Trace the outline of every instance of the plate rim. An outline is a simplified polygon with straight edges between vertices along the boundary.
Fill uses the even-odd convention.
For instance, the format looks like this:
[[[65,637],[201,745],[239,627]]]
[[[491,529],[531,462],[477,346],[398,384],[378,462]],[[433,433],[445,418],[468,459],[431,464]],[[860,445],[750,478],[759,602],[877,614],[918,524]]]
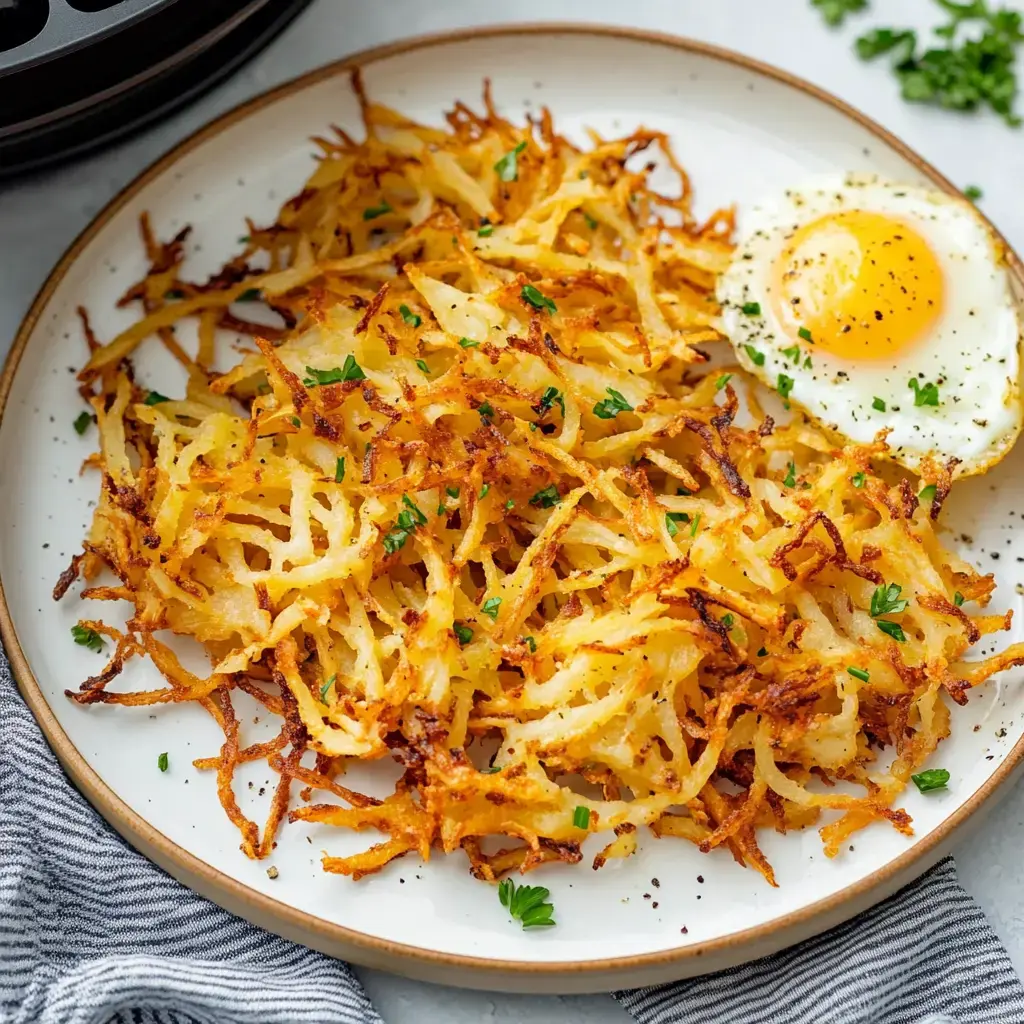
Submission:
[[[891,894],[937,861],[953,833],[975,816],[1008,781],[1024,757],[1024,734],[982,786],[961,806],[900,856],[833,894],[767,922],[707,941],[650,953],[585,960],[532,961],[478,957],[445,952],[374,936],[303,911],[254,889],[210,865],[168,838],[127,805],[97,774],[57,721],[18,640],[3,584],[0,579],[0,634],[18,687],[63,768],[86,799],[130,844],[199,894],[261,927],[330,953],[342,948],[344,957],[440,980],[421,971],[432,966],[470,971],[469,981],[487,985],[486,977],[535,975],[561,978],[642,972],[649,982],[652,969],[660,979],[715,970],[762,956],[844,921]],[[120,189],[68,246],[38,291],[17,330],[0,376],[0,424],[4,417],[18,367],[34,330],[56,290],[78,257],[130,200],[199,146],[275,102],[357,69],[413,51],[483,38],[552,35],[612,38],[666,47],[720,62],[794,89],[826,105],[894,150],[942,192],[960,197],[961,190],[896,135],[838,96],[774,65],[718,45],[665,32],[594,23],[553,21],[497,24],[417,35],[366,49],[298,75],[227,110],[174,145]],[[977,211],[1004,251],[1008,271],[1024,295],[1024,263],[982,211]]]

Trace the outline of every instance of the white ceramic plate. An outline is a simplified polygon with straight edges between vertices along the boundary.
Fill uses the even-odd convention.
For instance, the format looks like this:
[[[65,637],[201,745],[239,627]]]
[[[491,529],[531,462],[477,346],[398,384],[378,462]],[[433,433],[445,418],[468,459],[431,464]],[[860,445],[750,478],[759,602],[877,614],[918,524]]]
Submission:
[[[523,990],[585,990],[662,980],[719,968],[758,956],[834,924],[898,888],[939,856],[950,836],[1008,776],[1023,751],[1024,696],[1016,678],[1003,678],[954,713],[954,733],[937,758],[951,773],[950,790],[925,797],[911,790],[902,801],[916,822],[914,840],[880,824],[860,834],[838,860],[826,860],[816,832],[762,838],[780,885],[773,889],[722,851],[707,857],[687,842],[643,836],[639,855],[595,873],[585,866],[544,868],[530,879],[551,887],[559,926],[541,933],[521,931],[500,907],[494,889],[470,878],[464,858],[439,856],[426,866],[408,857],[360,883],[321,873],[318,852],[364,849],[368,837],[305,824],[284,827],[271,862],[249,862],[216,798],[214,779],[191,768],[192,758],[216,752],[220,734],[204,712],[186,705],[142,710],[76,706],[62,695],[98,667],[99,658],[71,642],[68,629],[82,613],[76,590],[55,606],[50,589],[84,536],[98,481],[78,468],[95,443],[94,430],[79,439],[70,424],[81,408],[73,374],[86,356],[76,305],[87,305],[99,336],[109,338],[136,316],[113,305],[144,268],[136,221],[145,209],[163,238],[190,222],[187,273],[198,277],[222,263],[245,232],[244,214],[266,222],[312,170],[310,136],[332,123],[359,132],[358,110],[346,73],[353,61],[299,80],[228,115],[172,152],[127,189],[80,238],[43,289],[15,345],[0,395],[7,402],[0,431],[0,571],[7,603],[3,634],[27,698],[71,774],[95,804],[134,844],[196,889],[262,925],[334,954],[449,983]],[[372,97],[433,123],[456,97],[475,102],[488,75],[500,108],[517,117],[549,104],[560,129],[572,135],[589,125],[607,135],[642,124],[669,132],[696,186],[700,213],[737,200],[741,207],[814,173],[835,169],[870,170],[898,179],[946,183],[879,129],[806,85],[729,54],[663,37],[550,27],[490,31],[405,43],[358,58]],[[952,542],[998,576],[1000,606],[1020,607],[1016,509],[1024,508],[1024,452],[1020,448],[994,474],[958,485],[944,517],[958,531]],[[153,343],[136,359],[141,381],[172,395],[181,385],[175,364]],[[242,775],[237,790],[256,807],[269,779],[266,767]],[[134,661],[121,686],[159,686],[156,669]],[[156,755],[168,751],[171,770],[160,774]]]

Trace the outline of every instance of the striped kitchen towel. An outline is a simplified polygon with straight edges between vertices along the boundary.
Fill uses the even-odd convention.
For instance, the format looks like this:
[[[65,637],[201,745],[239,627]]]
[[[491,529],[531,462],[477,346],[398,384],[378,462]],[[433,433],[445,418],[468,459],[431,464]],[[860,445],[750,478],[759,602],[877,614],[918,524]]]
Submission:
[[[7,661],[0,652],[0,1024],[383,1024],[347,965],[267,933],[231,915],[184,888],[124,843],[68,782],[13,683]],[[619,1001],[644,1024],[1024,1024],[1024,989],[979,909],[958,884],[949,860],[874,910],[827,935],[745,967],[660,988],[618,993]]]

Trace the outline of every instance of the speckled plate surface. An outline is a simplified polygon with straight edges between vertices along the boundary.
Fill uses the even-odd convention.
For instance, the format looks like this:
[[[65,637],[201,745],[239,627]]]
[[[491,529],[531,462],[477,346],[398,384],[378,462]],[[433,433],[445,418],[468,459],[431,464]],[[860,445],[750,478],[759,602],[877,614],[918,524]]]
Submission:
[[[78,471],[96,436],[77,437],[70,424],[81,407],[72,373],[86,358],[76,305],[87,305],[100,337],[110,337],[133,317],[114,302],[144,270],[136,219],[146,209],[163,237],[191,222],[186,271],[200,277],[231,254],[248,214],[266,221],[313,167],[308,137],[332,122],[358,132],[358,112],[346,71],[359,62],[372,97],[434,123],[455,98],[474,100],[489,75],[499,107],[516,117],[548,104],[561,130],[577,136],[587,124],[609,135],[641,124],[670,132],[696,186],[699,213],[736,200],[742,206],[818,171],[854,169],[951,187],[883,131],[811,87],[731,54],[669,38],[604,30],[547,26],[478,32],[397,44],[305,77],[237,109],[187,141],[145,173],[102,212],[55,269],[18,334],[0,389],[0,573],[5,595],[0,622],[23,692],[72,777],[104,815],[136,846],[199,892],[272,930],[339,956],[449,984],[540,991],[601,990],[716,970],[769,952],[833,925],[897,889],[944,853],[955,830],[976,819],[1024,754],[1024,692],[1018,675],[1006,674],[954,713],[954,735],[942,746],[941,763],[952,772],[949,791],[924,797],[912,790],[902,802],[916,822],[913,840],[880,825],[861,832],[839,859],[826,861],[816,832],[763,837],[780,884],[775,890],[723,853],[706,856],[686,842],[643,837],[638,855],[602,869],[547,867],[533,877],[552,890],[559,926],[541,933],[523,932],[508,919],[491,888],[472,879],[459,855],[422,864],[410,857],[359,883],[320,872],[319,853],[361,850],[367,838],[317,826],[286,826],[270,865],[247,861],[218,803],[212,778],[191,768],[191,760],[216,751],[220,735],[203,711],[188,706],[134,710],[72,705],[62,694],[96,668],[96,656],[71,642],[68,631],[81,612],[74,594],[56,606],[49,592],[85,532],[98,481]],[[950,544],[998,576],[998,608],[1019,607],[1018,509],[1024,509],[1024,450],[1017,450],[993,474],[958,484],[945,512]],[[182,384],[169,357],[153,344],[136,359],[141,381],[171,395]],[[254,812],[270,797],[266,767],[242,774],[237,790]],[[135,661],[123,679],[132,688],[160,685],[155,668]],[[159,773],[156,753],[167,750],[171,770]]]

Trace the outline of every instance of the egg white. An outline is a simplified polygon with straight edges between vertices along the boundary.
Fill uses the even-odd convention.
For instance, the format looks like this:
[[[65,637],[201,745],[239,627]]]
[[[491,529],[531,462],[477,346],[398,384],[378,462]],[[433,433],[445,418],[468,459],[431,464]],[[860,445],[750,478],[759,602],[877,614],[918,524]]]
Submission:
[[[923,459],[958,460],[956,475],[979,474],[1006,454],[1021,430],[1020,360],[1021,320],[1000,245],[968,201],[918,186],[891,183],[870,175],[825,175],[751,210],[741,221],[742,239],[717,288],[723,329],[734,346],[740,364],[774,390],[782,373],[794,381],[789,397],[825,427],[856,443],[870,443],[881,429],[889,427],[888,443],[892,459],[916,471]],[[944,308],[934,328],[914,345],[882,360],[842,359],[795,336],[772,313],[773,268],[796,230],[824,215],[860,209],[911,222],[941,264],[944,280]],[[917,406],[908,383],[912,377],[922,383],[940,381],[940,406]],[[798,364],[782,352],[796,344],[802,353]],[[748,344],[765,356],[759,367],[745,349]],[[759,303],[759,315],[743,314],[743,305]],[[876,397],[886,404],[884,412],[873,407]]]

